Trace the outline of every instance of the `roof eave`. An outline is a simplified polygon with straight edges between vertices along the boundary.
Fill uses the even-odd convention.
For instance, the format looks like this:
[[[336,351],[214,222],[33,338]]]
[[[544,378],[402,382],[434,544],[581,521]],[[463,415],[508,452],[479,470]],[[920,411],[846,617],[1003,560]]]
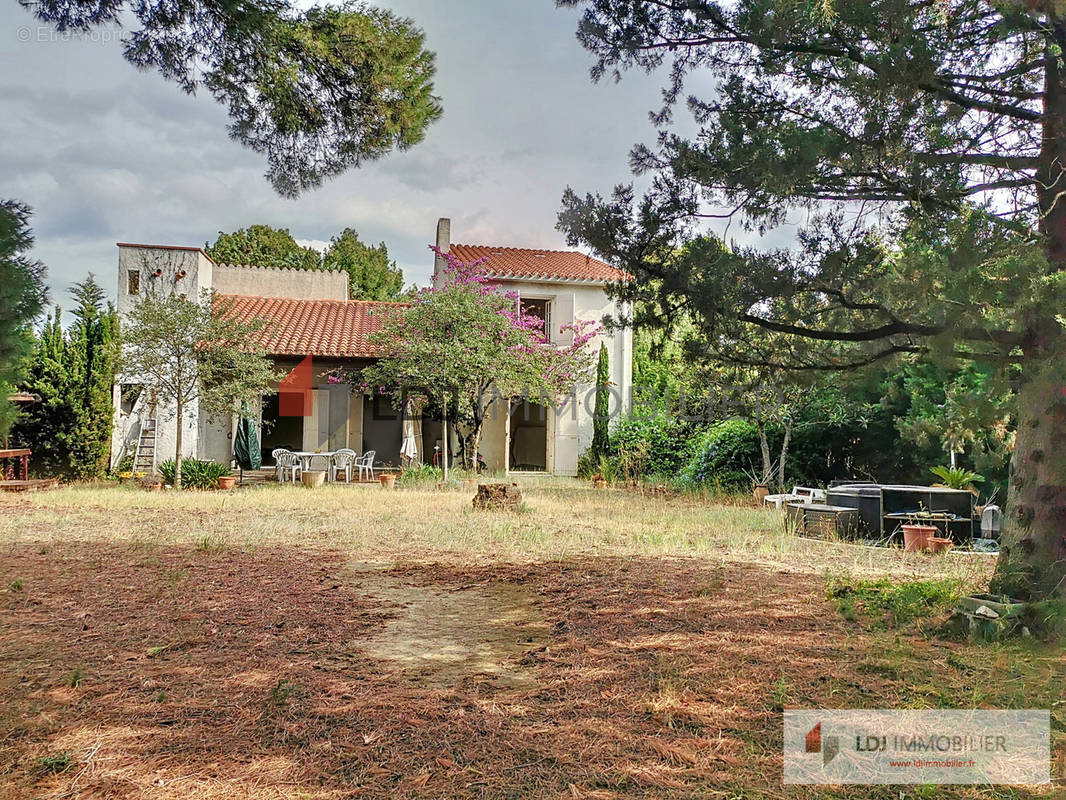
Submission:
[[[595,286],[603,286],[616,281],[612,279],[594,279],[566,278],[547,275],[533,275],[526,273],[510,273],[494,271],[488,271],[487,275],[491,278],[521,282],[539,282],[561,284]]]

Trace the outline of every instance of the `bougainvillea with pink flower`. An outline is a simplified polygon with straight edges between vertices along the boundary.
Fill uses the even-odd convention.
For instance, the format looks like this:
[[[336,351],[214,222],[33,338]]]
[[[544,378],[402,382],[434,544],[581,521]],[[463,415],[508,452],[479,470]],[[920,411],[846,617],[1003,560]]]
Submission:
[[[380,354],[378,362],[357,372],[337,372],[331,380],[350,384],[364,391],[389,393],[398,405],[409,396],[424,397],[447,405],[466,430],[466,459],[469,464],[479,445],[484,424],[496,403],[509,403],[520,398],[536,403],[555,404],[571,393],[578,384],[590,381],[594,357],[587,343],[600,332],[599,323],[580,320],[551,331],[555,341],[546,341],[544,320],[521,310],[517,293],[504,290],[487,275],[480,261],[466,263],[447,253],[437,251],[447,264],[437,285],[419,290],[406,306],[398,306],[380,330],[371,335],[370,342]]]

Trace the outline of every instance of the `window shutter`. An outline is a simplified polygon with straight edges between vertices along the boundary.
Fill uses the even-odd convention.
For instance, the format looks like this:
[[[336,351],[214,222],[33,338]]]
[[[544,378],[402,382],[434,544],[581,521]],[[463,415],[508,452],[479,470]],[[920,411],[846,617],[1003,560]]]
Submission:
[[[564,292],[557,295],[555,301],[548,306],[555,308],[548,313],[552,318],[552,340],[558,344],[567,345],[572,344],[574,338],[572,330],[562,331],[562,327],[574,324],[575,304],[575,296],[573,292]]]

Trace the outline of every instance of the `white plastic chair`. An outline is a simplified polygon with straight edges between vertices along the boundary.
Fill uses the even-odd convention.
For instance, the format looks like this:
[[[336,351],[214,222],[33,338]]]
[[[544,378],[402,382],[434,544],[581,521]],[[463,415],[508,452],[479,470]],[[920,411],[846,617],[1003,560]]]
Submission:
[[[285,479],[285,474],[287,470],[290,474],[292,483],[296,483],[298,476],[303,472],[301,459],[294,453],[286,451],[278,455],[278,464],[280,468],[280,475],[279,482]]]
[[[280,483],[283,479],[283,469],[281,455],[292,452],[286,448],[276,448],[272,451],[271,455],[275,463],[276,478]]]
[[[329,470],[330,474],[330,481],[335,482],[339,473],[343,471],[347,483],[350,483],[352,479],[352,468],[356,463],[359,455],[353,450],[347,448],[343,448],[335,452],[332,457]]]
[[[369,475],[370,479],[374,480],[374,460],[376,456],[376,451],[372,450],[366,452],[363,457],[357,460],[357,464],[359,472],[359,479],[362,480],[365,470]]]
[[[779,511],[784,504],[795,502],[802,502],[803,504],[824,503],[827,496],[825,490],[811,487],[793,486],[791,493],[768,495],[763,500],[764,504],[774,504]]]

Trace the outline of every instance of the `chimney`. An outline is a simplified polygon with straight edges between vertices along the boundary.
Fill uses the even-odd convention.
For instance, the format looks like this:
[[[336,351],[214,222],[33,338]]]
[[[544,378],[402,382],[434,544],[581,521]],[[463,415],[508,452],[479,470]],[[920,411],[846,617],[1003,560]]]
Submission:
[[[439,251],[446,253],[450,252],[451,230],[451,223],[449,218],[440,218],[437,224],[435,244]],[[434,266],[434,276],[438,274],[444,269],[445,265],[444,259],[435,253]]]

